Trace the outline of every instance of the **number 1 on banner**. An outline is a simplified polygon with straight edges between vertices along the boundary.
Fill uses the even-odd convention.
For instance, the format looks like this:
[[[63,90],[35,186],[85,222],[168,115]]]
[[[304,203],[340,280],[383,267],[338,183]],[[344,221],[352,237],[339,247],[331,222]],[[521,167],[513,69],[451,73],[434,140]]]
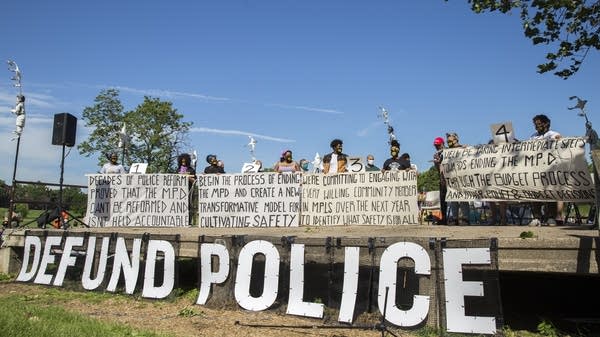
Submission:
[[[135,163],[131,165],[129,172],[130,174],[134,173],[135,174],[145,174],[148,164],[146,163]]]
[[[503,122],[505,123],[493,124],[490,126],[492,135],[493,142],[494,144],[507,143],[511,143],[515,141],[513,128],[511,122]]]

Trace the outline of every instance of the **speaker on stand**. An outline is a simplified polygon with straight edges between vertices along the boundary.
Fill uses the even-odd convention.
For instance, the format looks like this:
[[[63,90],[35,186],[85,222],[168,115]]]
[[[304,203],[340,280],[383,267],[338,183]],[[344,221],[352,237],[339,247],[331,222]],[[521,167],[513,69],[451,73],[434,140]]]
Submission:
[[[61,228],[68,229],[62,215],[64,213],[68,214],[71,218],[76,219],[70,213],[63,208],[63,189],[64,171],[65,147],[73,147],[76,142],[76,136],[77,118],[69,113],[59,113],[54,115],[54,120],[52,138],[52,145],[62,145],[62,152],[60,168],[59,193],[58,213],[60,218]]]

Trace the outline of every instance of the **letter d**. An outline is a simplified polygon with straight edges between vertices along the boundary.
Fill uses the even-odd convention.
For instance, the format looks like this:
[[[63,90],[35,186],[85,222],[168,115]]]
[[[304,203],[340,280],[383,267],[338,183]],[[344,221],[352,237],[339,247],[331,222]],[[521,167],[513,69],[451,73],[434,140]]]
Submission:
[[[39,266],[41,255],[41,239],[37,236],[26,236],[24,246],[23,261],[20,272],[15,281],[25,282],[30,281],[35,275]],[[31,251],[32,247],[34,249],[33,254],[34,252],[33,259],[31,265],[31,270],[27,273],[27,269],[29,265],[29,260],[31,256]]]

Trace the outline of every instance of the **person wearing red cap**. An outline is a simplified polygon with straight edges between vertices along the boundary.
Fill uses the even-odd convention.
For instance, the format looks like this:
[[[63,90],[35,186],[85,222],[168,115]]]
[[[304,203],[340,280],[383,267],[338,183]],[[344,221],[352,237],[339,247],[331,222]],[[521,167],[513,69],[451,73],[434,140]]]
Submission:
[[[442,154],[444,147],[444,139],[441,137],[436,137],[433,142],[433,145],[436,150],[433,156],[433,163],[439,174],[440,180],[439,179],[440,202],[441,219],[436,223],[439,225],[447,225],[447,204],[445,200],[446,196],[447,189],[442,167],[441,164],[443,158]]]

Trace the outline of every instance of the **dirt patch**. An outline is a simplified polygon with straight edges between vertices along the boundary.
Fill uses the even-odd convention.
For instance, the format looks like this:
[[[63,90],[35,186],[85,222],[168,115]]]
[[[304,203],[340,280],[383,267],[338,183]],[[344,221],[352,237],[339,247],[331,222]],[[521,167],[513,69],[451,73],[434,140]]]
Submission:
[[[168,333],[178,337],[205,336],[247,336],[266,337],[299,336],[356,337],[381,336],[381,331],[374,329],[367,330],[335,328],[331,325],[326,325],[323,320],[297,317],[272,311],[252,312],[239,309],[214,309],[195,305],[194,300],[183,296],[171,301],[162,300],[158,301],[137,298],[133,296],[115,296],[99,301],[90,301],[81,296],[61,296],[61,300],[53,301],[52,304],[61,306],[67,310],[79,313],[89,317],[108,322],[116,322],[138,328],[164,333]],[[51,289],[55,290],[61,288],[51,288],[30,284],[3,282],[0,286],[0,297],[22,294],[30,296],[42,295]],[[394,333],[399,336],[412,337],[417,335],[404,331],[394,329]],[[377,319],[374,315],[373,321],[366,325],[371,326],[377,323]]]

